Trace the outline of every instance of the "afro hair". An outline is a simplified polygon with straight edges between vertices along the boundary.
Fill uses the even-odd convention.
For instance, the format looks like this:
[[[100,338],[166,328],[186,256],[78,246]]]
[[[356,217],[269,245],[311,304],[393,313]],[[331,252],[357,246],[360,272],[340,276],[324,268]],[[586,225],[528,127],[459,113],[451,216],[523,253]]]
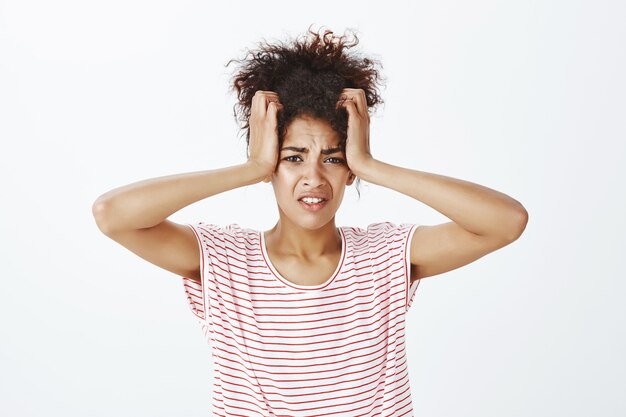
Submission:
[[[380,70],[382,63],[348,50],[360,43],[355,33],[353,41],[346,35],[338,36],[326,28],[322,34],[312,31],[310,26],[306,34],[284,43],[279,41],[275,43],[259,42],[257,49],[248,49],[243,59],[239,60],[231,59],[226,66],[234,62],[238,63],[229,91],[237,93],[237,103],[233,106],[234,116],[239,123],[241,130],[245,132],[248,146],[250,137],[249,122],[252,100],[257,90],[277,92],[283,108],[277,116],[279,146],[282,146],[287,127],[297,117],[307,116],[327,121],[339,135],[341,147],[345,147],[348,116],[344,107],[335,108],[343,88],[363,89],[365,93],[368,110],[383,102],[378,89],[383,80]]]

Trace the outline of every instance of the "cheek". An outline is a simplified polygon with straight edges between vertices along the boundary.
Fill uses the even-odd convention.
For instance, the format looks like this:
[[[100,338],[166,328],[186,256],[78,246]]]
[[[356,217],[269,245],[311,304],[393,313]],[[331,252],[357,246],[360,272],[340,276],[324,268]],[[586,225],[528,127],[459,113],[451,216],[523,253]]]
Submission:
[[[283,172],[273,174],[272,179],[272,184],[274,192],[277,197],[291,194],[293,190],[293,182],[291,177]]]
[[[291,169],[287,166],[283,167],[279,166],[276,170],[272,175],[273,181],[279,184],[283,185],[292,184],[296,182],[299,176],[296,169]]]

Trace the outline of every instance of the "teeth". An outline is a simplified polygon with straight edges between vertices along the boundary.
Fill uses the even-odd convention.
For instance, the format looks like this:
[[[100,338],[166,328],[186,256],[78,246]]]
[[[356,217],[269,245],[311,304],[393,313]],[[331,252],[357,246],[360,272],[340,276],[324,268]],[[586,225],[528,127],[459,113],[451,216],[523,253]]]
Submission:
[[[306,197],[301,200],[308,204],[316,204],[323,201],[323,199],[321,198],[314,198]]]

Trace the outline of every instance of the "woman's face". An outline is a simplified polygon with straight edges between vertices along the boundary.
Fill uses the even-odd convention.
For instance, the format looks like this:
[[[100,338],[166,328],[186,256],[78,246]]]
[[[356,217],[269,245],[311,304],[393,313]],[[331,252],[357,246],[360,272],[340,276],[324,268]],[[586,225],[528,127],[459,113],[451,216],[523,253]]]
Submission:
[[[340,148],[339,136],[326,121],[309,117],[300,117],[293,120],[288,127],[279,155],[277,168],[272,175],[272,184],[279,209],[282,223],[288,222],[310,230],[319,229],[333,219],[342,201],[346,185],[351,185],[354,179],[347,165],[344,152]],[[321,197],[324,201],[302,199],[306,196]]]

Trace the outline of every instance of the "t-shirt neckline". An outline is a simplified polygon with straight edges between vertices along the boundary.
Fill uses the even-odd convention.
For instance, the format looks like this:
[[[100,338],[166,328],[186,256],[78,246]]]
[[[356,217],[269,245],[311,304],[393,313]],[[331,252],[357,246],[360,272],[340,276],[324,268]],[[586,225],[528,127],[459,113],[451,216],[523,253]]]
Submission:
[[[295,289],[313,291],[322,289],[330,285],[336,278],[339,274],[344,262],[346,253],[346,238],[342,227],[336,227],[339,231],[342,241],[342,246],[340,259],[334,272],[324,283],[316,285],[302,285],[296,284],[288,280],[281,275],[274,266],[271,261],[268,254],[265,243],[264,231],[259,231],[260,245],[262,255],[266,264],[274,276],[281,282],[287,286]]]

